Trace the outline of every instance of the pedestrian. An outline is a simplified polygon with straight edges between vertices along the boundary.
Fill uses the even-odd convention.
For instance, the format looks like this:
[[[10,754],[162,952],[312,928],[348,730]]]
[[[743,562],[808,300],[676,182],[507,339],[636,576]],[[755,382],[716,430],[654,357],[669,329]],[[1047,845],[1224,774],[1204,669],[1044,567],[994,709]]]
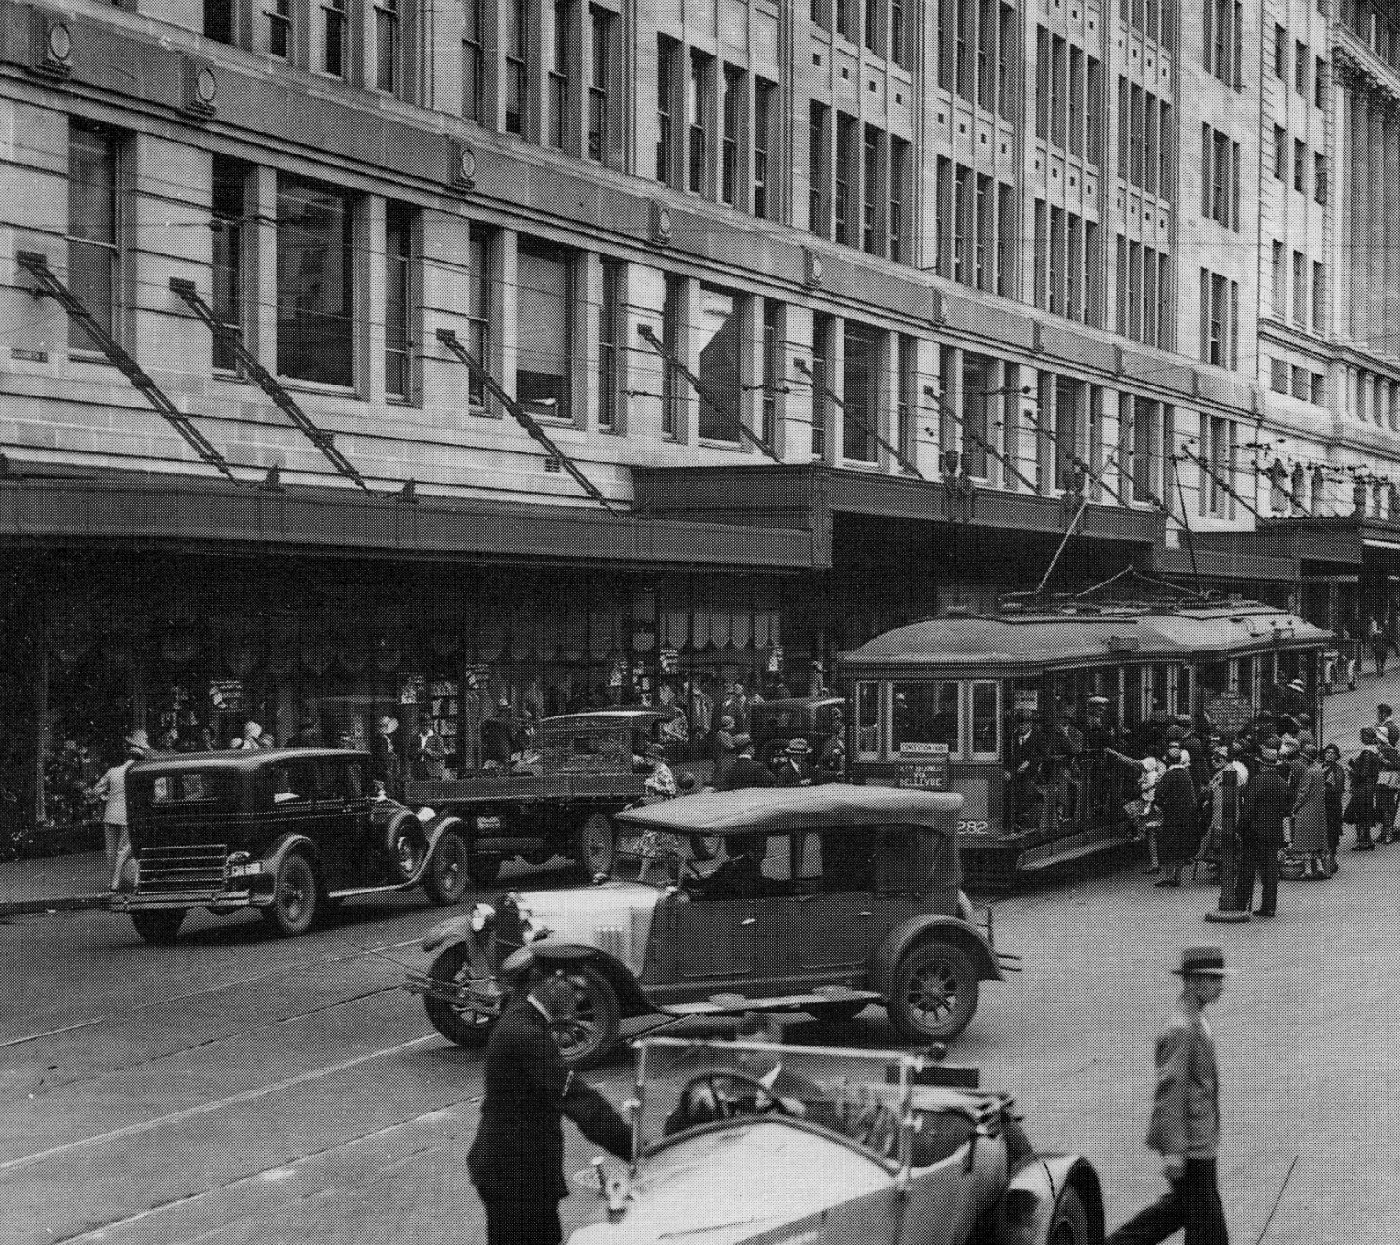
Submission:
[[[1177,1012],[1157,1041],[1155,1055],[1157,1079],[1146,1144],[1162,1156],[1162,1171],[1170,1186],[1168,1192],[1109,1236],[1106,1245],[1155,1245],[1183,1228],[1187,1245],[1228,1245],[1228,1232],[1218,1188],[1216,1168],[1220,1131],[1217,1061],[1213,1036],[1202,1012],[1220,996],[1227,972],[1220,947],[1185,948],[1177,973],[1183,980]]]
[[[1279,854],[1285,846],[1285,821],[1293,806],[1293,792],[1287,780],[1285,766],[1279,763],[1277,752],[1266,748],[1262,755],[1263,765],[1246,787],[1241,812],[1241,835],[1244,851],[1241,873],[1241,889],[1247,888],[1242,908],[1250,908],[1256,877],[1261,885],[1260,906],[1254,909],[1255,915],[1271,919],[1276,913]]]
[[[433,728],[430,720],[425,717],[420,720],[418,728],[410,744],[410,768],[413,779],[432,781],[440,780],[444,778],[447,749],[444,740]]]
[[[673,772],[666,762],[665,749],[660,742],[652,742],[645,745],[644,754],[647,760],[649,772],[643,783],[644,795],[653,798],[674,798],[680,793]]]
[[[558,1245],[562,1235],[557,1206],[567,1192],[563,1174],[563,1116],[567,1115],[587,1138],[623,1160],[631,1159],[631,1128],[594,1088],[566,1068],[552,1033],[574,1022],[577,993],[566,977],[553,972],[527,947],[512,953],[501,966],[501,976],[513,992],[487,1043],[484,1064],[484,1096],[478,1129],[467,1158],[468,1171],[486,1210],[488,1245]]]
[[[1110,746],[1104,749],[1108,757],[1133,770],[1138,782],[1138,799],[1124,803],[1123,810],[1132,820],[1134,827],[1133,842],[1146,842],[1149,856],[1149,864],[1143,871],[1150,876],[1160,872],[1157,838],[1157,832],[1161,823],[1161,814],[1156,802],[1156,789],[1165,768],[1158,759],[1149,755],[1138,761]]]
[[[1376,707],[1377,754],[1381,763],[1381,772],[1377,780],[1376,797],[1376,818],[1378,825],[1378,843],[1387,844],[1393,840],[1397,815],[1397,806],[1400,801],[1400,729],[1394,721],[1392,706],[1380,702]]]
[[[1305,768],[1298,782],[1291,811],[1292,823],[1291,837],[1293,850],[1304,855],[1306,877],[1328,877],[1326,857],[1329,851],[1325,780],[1322,767],[1315,749],[1304,749]]]
[[[482,723],[480,730],[481,750],[483,766],[508,769],[516,749],[515,736],[512,723],[512,707],[509,699],[503,697],[498,700],[495,715]]]
[[[1195,787],[1191,778],[1186,755],[1179,746],[1172,744],[1167,751],[1167,770],[1157,784],[1156,802],[1161,811],[1162,824],[1158,834],[1159,860],[1164,876],[1155,882],[1156,887],[1180,887],[1182,870],[1195,853],[1200,838]]]
[[[1226,747],[1216,747],[1212,753],[1212,764],[1214,771],[1207,785],[1206,798],[1209,813],[1208,826],[1196,858],[1210,862],[1218,869],[1222,838],[1227,819],[1225,781],[1226,774],[1232,772],[1236,778],[1234,800],[1238,801],[1249,780],[1249,771],[1239,759],[1232,760]],[[1233,824],[1238,824],[1238,818],[1232,809],[1229,819]]]
[[[399,727],[398,719],[385,713],[378,718],[375,733],[370,743],[371,760],[370,777],[381,784],[385,793],[391,798],[397,798],[402,772],[401,757],[395,737]]]
[[[104,834],[106,858],[109,870],[113,872],[112,889],[117,887],[115,871],[118,858],[129,846],[127,807],[125,788],[127,772],[134,763],[140,760],[150,751],[148,733],[144,728],[135,728],[124,738],[125,756],[123,760],[107,769],[89,791],[88,796],[104,800]]]
[[[726,714],[720,716],[717,728],[711,732],[710,747],[713,769],[713,785],[720,790],[724,790],[729,768],[737,757],[739,749],[749,736],[737,730],[735,718]]]
[[[1049,745],[1044,732],[1034,720],[1033,710],[1018,706],[1014,731],[1009,744],[1006,777],[1011,789],[1012,823],[1020,831],[1032,829],[1040,822],[1043,800],[1040,783],[1049,760]]]
[[[1183,731],[1178,743],[1189,758],[1188,767],[1198,791],[1203,791],[1209,782],[1212,771],[1208,751],[1189,714],[1181,714],[1176,717],[1176,726]]]
[[[1384,676],[1389,644],[1388,638],[1385,631],[1373,616],[1369,621],[1367,634],[1368,644],[1372,652],[1376,667],[1376,674],[1378,678]]]
[[[810,786],[812,781],[807,762],[811,752],[811,746],[805,738],[795,737],[788,742],[782,760],[778,763],[775,774],[776,785],[783,787]]]
[[[755,758],[752,740],[746,740],[738,750],[738,755],[728,769],[724,785],[716,788],[722,790],[736,790],[748,788],[769,787],[776,785],[776,781],[771,771]]]
[[[1381,767],[1375,730],[1369,726],[1360,728],[1359,736],[1362,746],[1360,751],[1349,760],[1348,767],[1351,793],[1345,808],[1343,820],[1355,827],[1355,842],[1352,850],[1361,851],[1374,850],[1372,828],[1376,821],[1377,789]]]
[[[1328,858],[1325,870],[1330,874],[1335,873],[1337,867],[1336,858],[1342,831],[1346,774],[1340,759],[1340,750],[1336,744],[1328,744],[1322,750],[1320,757],[1324,783],[1328,846]]]

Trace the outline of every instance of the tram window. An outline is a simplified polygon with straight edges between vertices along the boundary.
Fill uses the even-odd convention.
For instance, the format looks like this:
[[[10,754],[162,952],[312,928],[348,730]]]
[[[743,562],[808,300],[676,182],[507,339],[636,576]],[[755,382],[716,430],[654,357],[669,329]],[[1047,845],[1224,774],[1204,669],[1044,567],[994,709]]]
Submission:
[[[863,759],[876,759],[879,751],[879,736],[878,729],[880,684],[875,682],[859,682],[856,686],[856,744],[858,756]]]
[[[959,706],[959,684],[954,680],[912,682],[895,682],[892,686],[892,729],[890,741],[891,751],[897,753],[903,744],[946,744],[951,753],[960,753]]]
[[[1180,714],[1192,714],[1192,668],[1188,665],[1183,664],[1178,667],[1176,686],[1176,704],[1175,713]]]
[[[999,740],[998,685],[993,681],[974,681],[971,685],[971,734],[973,755],[999,755]]]

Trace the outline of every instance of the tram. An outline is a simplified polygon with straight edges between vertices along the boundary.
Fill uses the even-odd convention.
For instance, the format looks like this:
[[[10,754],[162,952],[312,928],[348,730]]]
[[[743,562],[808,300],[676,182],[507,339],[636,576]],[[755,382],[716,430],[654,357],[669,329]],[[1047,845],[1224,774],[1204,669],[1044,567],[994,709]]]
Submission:
[[[1282,699],[1311,713],[1321,739],[1323,655],[1333,636],[1294,615],[1259,603],[1231,600],[1216,604],[1067,606],[1030,612],[1007,609],[997,616],[954,614],[894,629],[839,657],[837,675],[849,704],[849,767],[856,782],[953,790],[964,797],[958,842],[969,884],[1000,887],[1025,874],[1099,851],[1130,838],[1134,827],[1123,806],[1137,795],[1137,769],[1118,756],[1160,755],[1166,731],[1179,715],[1189,715],[1203,735],[1230,736],[1264,709],[1276,712]]]

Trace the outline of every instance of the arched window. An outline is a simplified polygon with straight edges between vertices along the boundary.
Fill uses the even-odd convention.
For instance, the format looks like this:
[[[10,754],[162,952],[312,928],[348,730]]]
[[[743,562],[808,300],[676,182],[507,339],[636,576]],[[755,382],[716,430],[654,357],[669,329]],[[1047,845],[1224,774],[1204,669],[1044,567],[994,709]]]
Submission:
[[[1276,459],[1270,469],[1270,502],[1271,510],[1277,514],[1285,513],[1288,508],[1286,492],[1286,472],[1282,462]]]
[[[1305,473],[1301,464],[1295,464],[1291,477],[1290,501],[1293,512],[1305,513]]]

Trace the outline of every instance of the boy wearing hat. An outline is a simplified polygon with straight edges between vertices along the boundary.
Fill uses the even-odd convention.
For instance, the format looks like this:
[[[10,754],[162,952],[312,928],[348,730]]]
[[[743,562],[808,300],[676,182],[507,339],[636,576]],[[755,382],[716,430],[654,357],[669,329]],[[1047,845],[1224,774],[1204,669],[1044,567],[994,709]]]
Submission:
[[[1183,1228],[1190,1245],[1228,1245],[1228,1234],[1217,1184],[1216,1165],[1220,1131],[1217,1064],[1213,1036],[1202,1012],[1219,997],[1227,974],[1222,950],[1217,947],[1196,947],[1183,950],[1179,968],[1171,970],[1183,978],[1178,1010],[1156,1043],[1157,1084],[1146,1144],[1162,1156],[1162,1170],[1171,1187],[1168,1192],[1111,1235],[1105,1245],[1155,1245]]]

